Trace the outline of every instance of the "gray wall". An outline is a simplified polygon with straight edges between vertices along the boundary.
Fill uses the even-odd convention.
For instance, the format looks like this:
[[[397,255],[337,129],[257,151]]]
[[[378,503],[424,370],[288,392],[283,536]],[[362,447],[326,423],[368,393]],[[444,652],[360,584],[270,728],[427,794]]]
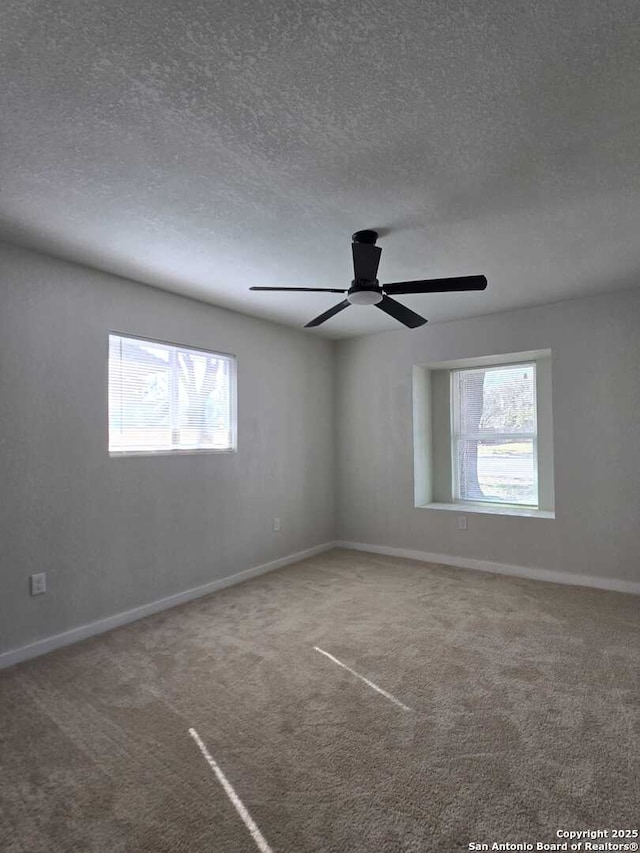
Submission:
[[[340,341],[336,355],[336,401],[338,470],[338,536],[340,540],[415,550],[526,567],[635,581],[640,581],[640,294],[627,294],[589,299],[424,327],[410,332],[399,331]],[[412,365],[548,348],[552,349],[556,519],[547,519],[468,514],[468,531],[457,531],[457,512],[414,507],[412,432]]]
[[[331,540],[334,532],[333,433],[333,353],[331,343],[302,332],[213,307],[33,253],[0,245],[0,647],[12,648]],[[107,451],[107,334],[112,330],[236,354],[238,366],[238,453],[109,459]],[[49,593],[31,599],[27,576],[43,570],[48,572]],[[273,517],[281,517],[281,532],[273,532]]]

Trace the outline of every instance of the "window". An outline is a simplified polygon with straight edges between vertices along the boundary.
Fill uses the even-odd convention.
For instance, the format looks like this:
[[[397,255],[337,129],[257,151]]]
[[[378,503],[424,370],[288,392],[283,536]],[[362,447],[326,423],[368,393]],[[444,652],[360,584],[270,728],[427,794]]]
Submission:
[[[538,507],[536,373],[535,363],[522,363],[451,371],[451,400],[453,495],[455,501],[496,503]]]
[[[416,507],[457,512],[464,506],[464,512],[555,519],[552,359],[551,350],[543,349],[472,357],[414,365],[412,373],[414,473],[414,503]]]
[[[109,414],[109,452],[114,454],[205,450],[212,451],[232,451],[236,445],[235,400],[235,360],[233,356],[152,341],[110,334],[108,372]]]

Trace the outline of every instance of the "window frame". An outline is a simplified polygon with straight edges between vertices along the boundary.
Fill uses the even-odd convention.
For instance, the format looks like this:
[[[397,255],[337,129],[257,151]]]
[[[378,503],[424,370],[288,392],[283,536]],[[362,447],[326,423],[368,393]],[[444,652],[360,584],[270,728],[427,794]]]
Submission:
[[[237,395],[237,358],[235,354],[150,337],[112,329],[107,333],[107,356],[106,360],[107,380],[107,450],[110,458],[143,457],[194,455],[211,454],[233,454],[238,452]],[[133,341],[195,352],[200,355],[224,358],[229,361],[230,429],[230,446],[223,448],[198,447],[188,448],[170,447],[151,449],[110,449],[110,414],[109,359],[110,341],[112,336]],[[172,405],[170,415],[172,433],[176,430],[175,415]],[[175,383],[170,370],[170,387],[174,389]],[[171,390],[171,397],[175,397],[175,390]]]
[[[539,425],[537,360],[526,359],[521,361],[513,361],[453,368],[449,370],[450,388],[450,448],[451,470],[451,499],[454,504],[467,507],[490,507],[536,511],[540,510],[539,466],[538,449]],[[462,433],[460,429],[460,387],[456,379],[462,373],[480,372],[484,373],[516,367],[525,367],[533,369],[533,381],[536,433],[481,431],[470,433]],[[536,497],[536,503],[520,503],[489,499],[469,499],[460,496],[460,474],[458,460],[458,446],[461,441],[473,441],[494,440],[498,438],[508,441],[519,440],[532,441],[534,478]]]

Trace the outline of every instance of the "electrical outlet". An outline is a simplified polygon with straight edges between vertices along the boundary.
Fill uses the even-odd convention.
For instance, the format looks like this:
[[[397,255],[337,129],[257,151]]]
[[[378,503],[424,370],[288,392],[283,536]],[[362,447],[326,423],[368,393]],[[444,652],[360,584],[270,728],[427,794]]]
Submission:
[[[465,516],[458,516],[457,523],[457,529],[462,531],[466,531],[467,529],[467,517]]]
[[[273,530],[277,532],[278,531],[280,531],[280,518],[276,517],[273,521]]]
[[[30,587],[31,595],[33,596],[46,593],[46,573],[42,573],[32,574],[30,577]]]

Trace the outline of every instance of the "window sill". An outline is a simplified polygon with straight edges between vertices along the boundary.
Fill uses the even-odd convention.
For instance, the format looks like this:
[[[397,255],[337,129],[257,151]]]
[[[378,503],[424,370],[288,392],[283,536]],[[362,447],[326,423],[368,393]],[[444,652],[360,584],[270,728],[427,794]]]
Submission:
[[[237,448],[228,448],[222,449],[206,448],[200,449],[186,449],[164,450],[151,450],[109,451],[109,458],[138,457],[160,457],[215,454],[233,454],[237,453]]]
[[[472,513],[496,515],[551,519],[555,519],[555,511],[505,505],[499,505],[491,506],[483,504],[459,503],[430,503],[416,508],[453,511],[463,514]]]

